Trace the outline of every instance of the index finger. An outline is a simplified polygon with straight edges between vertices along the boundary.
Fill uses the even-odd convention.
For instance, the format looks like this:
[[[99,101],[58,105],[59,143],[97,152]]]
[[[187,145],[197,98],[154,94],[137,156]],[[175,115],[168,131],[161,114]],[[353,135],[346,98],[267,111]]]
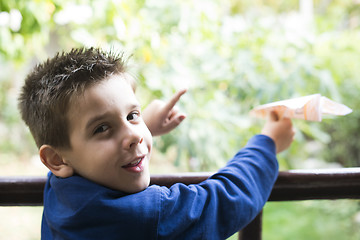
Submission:
[[[175,94],[166,104],[164,108],[164,112],[168,113],[176,104],[178,102],[182,95],[186,93],[187,91],[187,89],[183,89],[179,91],[175,93]]]

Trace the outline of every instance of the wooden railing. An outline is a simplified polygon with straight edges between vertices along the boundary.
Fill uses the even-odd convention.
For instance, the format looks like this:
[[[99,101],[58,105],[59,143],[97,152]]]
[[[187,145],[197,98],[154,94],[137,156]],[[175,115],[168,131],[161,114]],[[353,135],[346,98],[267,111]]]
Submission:
[[[342,169],[310,170],[297,170],[280,172],[271,194],[269,201],[288,201],[330,199],[360,199],[360,168],[346,168]],[[0,177],[0,206],[41,206],[43,203],[43,191],[46,180],[46,177]],[[150,183],[169,187],[175,183],[180,182],[186,184],[199,183],[209,177],[211,173],[194,173],[190,174],[152,175]],[[244,240],[261,240],[262,216],[261,212],[249,225],[239,232],[239,239]]]

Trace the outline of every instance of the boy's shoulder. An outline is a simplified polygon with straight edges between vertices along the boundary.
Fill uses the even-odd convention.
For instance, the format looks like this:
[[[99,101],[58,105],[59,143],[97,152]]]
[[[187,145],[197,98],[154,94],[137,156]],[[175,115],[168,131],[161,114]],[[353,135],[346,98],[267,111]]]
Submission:
[[[127,194],[113,190],[90,181],[82,177],[77,175],[67,178],[59,178],[50,173],[49,178],[44,191],[44,209],[42,227],[42,237],[45,239],[51,239],[61,233],[61,239],[116,239],[120,233],[122,238],[147,239],[146,233],[152,239],[156,239],[156,225],[159,214],[159,201],[155,198],[160,198],[158,194],[154,194],[157,188],[150,187],[142,192],[133,194]],[[81,231],[81,229],[86,229],[86,231]]]

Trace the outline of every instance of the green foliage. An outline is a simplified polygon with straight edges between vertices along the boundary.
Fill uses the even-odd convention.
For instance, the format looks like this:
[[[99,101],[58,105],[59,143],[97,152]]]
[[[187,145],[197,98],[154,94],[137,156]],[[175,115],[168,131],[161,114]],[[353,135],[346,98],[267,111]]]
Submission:
[[[283,202],[269,202],[265,207],[263,213],[263,233],[264,239],[271,240],[284,240],[291,239],[298,240],[309,239],[330,240],[345,239],[352,240],[359,239],[360,235],[358,230],[360,225],[359,218],[359,201],[345,200],[327,201],[323,201]]]
[[[186,87],[190,89],[178,105],[187,115],[187,119],[173,133],[155,139],[155,148],[176,165],[187,171],[214,170],[221,166],[253,135],[260,131],[263,121],[250,119],[247,113],[255,106],[273,101],[317,93],[343,103],[355,110],[349,116],[323,120],[322,124],[294,120],[294,125],[297,129],[296,140],[288,151],[279,155],[280,169],[300,168],[316,162],[315,166],[323,166],[329,163],[339,163],[344,166],[360,166],[359,121],[360,63],[359,2],[351,0],[340,0],[332,1],[314,0],[313,11],[309,5],[300,5],[311,1],[292,1],[180,0],[126,0],[122,1],[112,0],[38,0],[30,1],[0,0],[0,152],[26,156],[36,153],[36,148],[16,109],[16,101],[19,87],[31,67],[58,51],[80,46],[100,46],[104,48],[124,50],[131,58],[132,71],[139,83],[137,94],[144,107],[154,98],[169,99],[176,89]],[[338,211],[330,212],[321,205],[296,206],[286,203],[272,204],[265,211],[265,239],[296,239],[322,239],[337,239],[341,238],[358,239],[358,225],[352,220],[343,223],[343,219],[354,219],[358,206],[344,203],[340,208],[345,212]],[[288,225],[290,212],[295,212],[294,224]],[[308,216],[300,216],[307,208]],[[334,209],[333,203],[326,203],[330,208]],[[275,231],[275,225],[282,227]]]
[[[248,111],[255,106],[277,100],[311,94],[317,92],[355,108],[355,112],[351,116],[335,120],[344,122],[340,125],[334,125],[335,119],[322,123],[294,122],[298,129],[297,140],[291,149],[279,157],[283,169],[298,167],[309,157],[337,161],[346,166],[358,165],[358,147],[355,133],[359,129],[355,98],[359,86],[357,78],[359,74],[359,35],[355,32],[358,6],[352,1],[314,1],[314,14],[305,7],[298,7],[298,1],[258,1],[254,3],[237,1],[113,1],[109,0],[57,1],[44,0],[30,1],[10,1],[0,0],[0,13],[9,21],[0,23],[0,63],[16,72],[8,72],[0,77],[1,95],[0,102],[2,110],[0,116],[1,123],[7,126],[19,126],[19,117],[14,108],[16,104],[16,91],[30,66],[60,50],[64,50],[83,45],[125,50],[132,58],[133,72],[139,79],[139,96],[145,106],[153,97],[167,99],[178,89],[187,86],[189,91],[178,106],[188,114],[187,120],[174,132],[155,141],[155,147],[165,154],[176,149],[177,154],[173,160],[177,165],[185,165],[188,170],[214,170],[220,166],[255,133],[259,132],[262,122],[248,118]],[[23,151],[25,145],[31,147],[26,138],[20,137],[22,143],[9,141],[14,130],[2,135],[7,143],[1,143],[2,151],[10,150]],[[306,144],[310,139],[322,143],[324,155],[307,151]],[[352,152],[351,159],[340,159],[348,152]],[[336,151],[335,155],[327,148],[328,143]],[[16,133],[22,135],[23,127]]]

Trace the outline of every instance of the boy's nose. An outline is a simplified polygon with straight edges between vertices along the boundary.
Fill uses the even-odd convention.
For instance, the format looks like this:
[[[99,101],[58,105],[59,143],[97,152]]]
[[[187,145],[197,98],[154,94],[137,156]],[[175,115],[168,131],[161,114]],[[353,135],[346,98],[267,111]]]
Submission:
[[[122,140],[123,149],[125,149],[129,150],[133,148],[138,144],[141,144],[143,140],[143,138],[141,134],[133,129],[127,129],[126,135],[124,137],[123,142]]]

